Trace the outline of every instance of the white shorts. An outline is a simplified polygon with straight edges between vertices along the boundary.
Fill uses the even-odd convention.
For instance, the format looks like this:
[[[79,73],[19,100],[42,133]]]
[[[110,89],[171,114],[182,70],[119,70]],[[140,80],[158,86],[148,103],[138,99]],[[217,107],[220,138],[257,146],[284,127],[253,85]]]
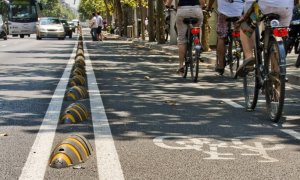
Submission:
[[[278,14],[280,17],[279,21],[281,26],[283,26],[288,27],[292,18],[293,12],[293,8],[291,7],[263,7],[265,8],[261,9],[262,13],[265,14],[269,14],[271,13]],[[245,3],[244,8],[244,12],[248,12],[247,11],[251,6],[253,2],[247,2],[249,3]]]

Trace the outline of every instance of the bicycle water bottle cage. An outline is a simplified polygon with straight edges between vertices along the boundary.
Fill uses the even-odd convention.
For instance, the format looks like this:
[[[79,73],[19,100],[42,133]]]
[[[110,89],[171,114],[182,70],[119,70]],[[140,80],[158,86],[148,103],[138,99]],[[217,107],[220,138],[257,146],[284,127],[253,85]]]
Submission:
[[[200,20],[198,18],[194,18],[190,17],[191,18],[184,18],[183,23],[186,24],[195,24]]]

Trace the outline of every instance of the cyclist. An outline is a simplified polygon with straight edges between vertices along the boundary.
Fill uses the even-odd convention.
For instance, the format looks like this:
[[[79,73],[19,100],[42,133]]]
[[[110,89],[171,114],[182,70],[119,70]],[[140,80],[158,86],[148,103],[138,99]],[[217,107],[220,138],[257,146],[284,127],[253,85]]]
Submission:
[[[218,19],[217,20],[217,32],[218,36],[217,45],[217,60],[215,70],[217,72],[221,75],[224,73],[225,61],[225,40],[227,36],[228,32],[228,28],[227,24],[226,19],[230,17],[240,17],[242,13],[244,0],[217,0]],[[207,8],[208,11],[211,11],[213,3],[216,1],[214,0],[210,0],[208,5]]]
[[[202,8],[205,7],[205,0],[179,0],[178,3],[177,11],[176,16],[176,24],[178,35],[178,40],[177,45],[178,43],[179,62],[179,66],[177,72],[178,73],[183,73],[184,69],[183,64],[186,50],[186,46],[187,38],[186,40],[187,25],[183,23],[183,19],[186,18],[190,17],[197,18],[199,19],[198,23],[195,25],[201,27],[202,25],[203,19],[203,15]],[[171,4],[173,0],[167,0],[165,4],[166,7],[169,8],[171,7]]]
[[[248,23],[248,26],[243,15],[237,23],[237,26],[244,22],[245,25],[241,25],[241,31],[240,36],[243,48],[245,59],[243,63],[238,69],[236,75],[237,76],[239,76],[244,77],[247,73],[247,69],[252,68],[255,63],[255,60],[253,56],[254,40],[254,29],[251,28],[249,24]],[[282,0],[259,0],[258,2],[260,9],[263,14],[267,14],[274,13],[279,15],[280,16],[279,23],[280,21],[280,26],[287,27],[289,26],[292,17],[294,4],[294,0],[287,0],[283,3],[282,4]],[[244,12],[248,12],[247,11],[255,0],[245,0]]]

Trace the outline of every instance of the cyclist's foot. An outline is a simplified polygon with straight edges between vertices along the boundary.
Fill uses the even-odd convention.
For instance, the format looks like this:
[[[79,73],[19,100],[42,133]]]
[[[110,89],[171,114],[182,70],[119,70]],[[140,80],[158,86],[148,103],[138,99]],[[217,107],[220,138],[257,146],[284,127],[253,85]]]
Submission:
[[[180,73],[184,73],[184,67],[182,67],[176,70],[178,71],[175,71],[179,74]]]
[[[235,78],[237,78],[237,76],[244,77],[246,76],[249,71],[253,69],[253,65],[255,64],[255,59],[256,58],[253,57],[249,58],[243,61],[245,62],[238,68],[236,73]]]
[[[215,70],[219,75],[223,75],[224,73],[224,68],[216,67]]]

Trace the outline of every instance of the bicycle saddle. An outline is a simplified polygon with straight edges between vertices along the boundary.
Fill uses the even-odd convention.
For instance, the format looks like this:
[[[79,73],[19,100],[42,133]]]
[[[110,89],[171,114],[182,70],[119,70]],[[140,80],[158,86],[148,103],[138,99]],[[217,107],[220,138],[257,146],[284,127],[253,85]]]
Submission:
[[[183,22],[185,23],[183,24],[195,24],[200,20],[197,18],[189,17],[191,18],[184,18]]]
[[[225,19],[227,20],[225,21],[230,22],[235,22],[239,20],[239,17],[229,17]]]

